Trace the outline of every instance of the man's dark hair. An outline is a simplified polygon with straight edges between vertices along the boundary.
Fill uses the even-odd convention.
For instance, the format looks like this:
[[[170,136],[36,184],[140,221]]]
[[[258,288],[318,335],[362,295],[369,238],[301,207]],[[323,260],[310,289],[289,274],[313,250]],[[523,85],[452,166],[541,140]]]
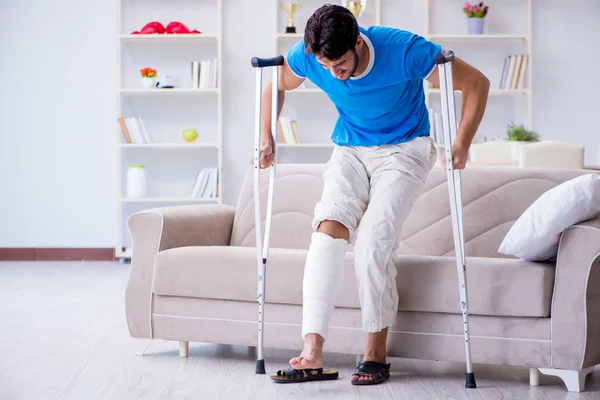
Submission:
[[[314,12],[307,22],[304,35],[305,47],[305,51],[309,54],[317,55],[332,60],[336,60],[343,56],[346,52],[355,48],[357,39],[359,35],[359,29],[358,24],[354,16],[347,8],[337,5],[325,4]]]

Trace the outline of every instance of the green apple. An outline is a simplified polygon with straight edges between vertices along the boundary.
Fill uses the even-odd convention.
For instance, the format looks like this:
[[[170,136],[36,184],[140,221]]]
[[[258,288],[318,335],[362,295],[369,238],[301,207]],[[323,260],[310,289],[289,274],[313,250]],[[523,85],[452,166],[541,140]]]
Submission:
[[[196,129],[191,128],[193,129],[187,129],[183,130],[182,135],[183,139],[187,142],[193,142],[197,139],[199,135]]]

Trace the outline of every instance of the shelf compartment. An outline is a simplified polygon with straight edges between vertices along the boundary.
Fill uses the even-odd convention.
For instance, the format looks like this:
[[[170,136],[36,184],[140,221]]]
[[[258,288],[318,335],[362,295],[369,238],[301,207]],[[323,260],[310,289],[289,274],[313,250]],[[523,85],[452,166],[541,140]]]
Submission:
[[[306,88],[304,89],[295,89],[290,91],[286,91],[286,94],[291,93],[303,93],[301,94],[317,93],[323,94],[325,93],[322,89],[318,88]]]
[[[278,33],[277,32],[276,37],[279,39],[290,39],[299,40],[304,38],[304,35],[299,33],[294,34]]]
[[[211,143],[189,143],[191,144],[183,143],[176,143],[165,142],[161,143],[148,143],[144,144],[126,143],[122,143],[118,146],[122,148],[145,149],[211,149],[209,148],[216,149],[220,148],[217,144]]]
[[[125,95],[140,95],[157,96],[180,95],[190,95],[215,94],[219,94],[220,92],[219,88],[213,89],[205,89],[183,88],[174,88],[172,89],[120,89],[119,92]]]
[[[219,37],[214,35],[196,34],[119,34],[119,39],[124,42],[150,42],[154,41],[158,42],[185,41],[218,41]]]
[[[503,95],[529,95],[530,93],[529,89],[515,89],[517,90],[509,89],[503,89],[491,88],[489,91],[489,95],[494,95],[494,96],[498,95],[502,96]],[[431,89],[427,88],[426,92],[438,94],[440,93],[440,89]],[[456,93],[462,94],[462,91],[458,90],[454,90],[455,94]]]
[[[276,149],[279,148],[330,148],[334,147],[334,143],[300,143],[296,144],[286,143],[276,143]]]
[[[528,36],[520,34],[431,34],[427,36],[429,40],[520,40],[524,41],[528,40]]]
[[[213,203],[219,201],[219,197],[207,198],[180,198],[172,197],[174,198],[164,197],[158,197],[136,198],[125,198],[120,199],[122,203],[197,203],[201,204],[206,203]]]

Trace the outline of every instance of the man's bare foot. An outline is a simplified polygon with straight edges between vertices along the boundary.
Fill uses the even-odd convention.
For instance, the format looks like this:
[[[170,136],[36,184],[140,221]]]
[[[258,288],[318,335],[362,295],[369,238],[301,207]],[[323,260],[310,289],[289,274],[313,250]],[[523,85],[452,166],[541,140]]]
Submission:
[[[367,346],[363,356],[363,360],[377,362],[385,364],[386,362],[386,349],[387,327],[383,330],[376,333],[369,333]],[[370,381],[375,379],[373,376],[360,374],[351,376],[351,381]]]
[[[323,366],[322,355],[322,351],[324,340],[319,334],[308,334],[304,341],[304,348],[300,356],[290,359],[290,363],[291,367],[297,369],[316,368],[320,368]]]

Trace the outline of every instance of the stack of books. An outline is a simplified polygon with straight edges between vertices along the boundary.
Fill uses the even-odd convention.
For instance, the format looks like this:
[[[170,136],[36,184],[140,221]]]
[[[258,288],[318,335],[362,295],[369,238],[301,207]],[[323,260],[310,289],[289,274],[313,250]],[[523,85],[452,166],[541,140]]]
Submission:
[[[429,116],[430,126],[430,135],[436,144],[444,144],[442,117],[441,113],[433,110],[433,108],[429,108],[428,112]]]
[[[278,137],[280,143],[292,144],[296,144],[300,143],[299,135],[298,132],[297,121],[292,121],[289,117],[285,116],[280,116],[278,122]]]
[[[217,82],[218,62],[216,57],[210,60],[198,61],[192,61],[192,88],[197,89],[212,89],[217,88]]]
[[[191,192],[191,198],[214,198],[218,197],[219,193],[218,174],[218,170],[215,166],[214,168],[204,168],[198,172],[197,177]]]
[[[142,118],[138,117],[122,117],[118,119],[126,144],[127,143],[141,144],[148,143],[152,143],[149,135],[145,128]]]
[[[514,90],[523,89],[525,85],[525,76],[528,64],[528,54],[514,54],[506,57],[504,63],[499,86],[499,89],[510,90]]]

